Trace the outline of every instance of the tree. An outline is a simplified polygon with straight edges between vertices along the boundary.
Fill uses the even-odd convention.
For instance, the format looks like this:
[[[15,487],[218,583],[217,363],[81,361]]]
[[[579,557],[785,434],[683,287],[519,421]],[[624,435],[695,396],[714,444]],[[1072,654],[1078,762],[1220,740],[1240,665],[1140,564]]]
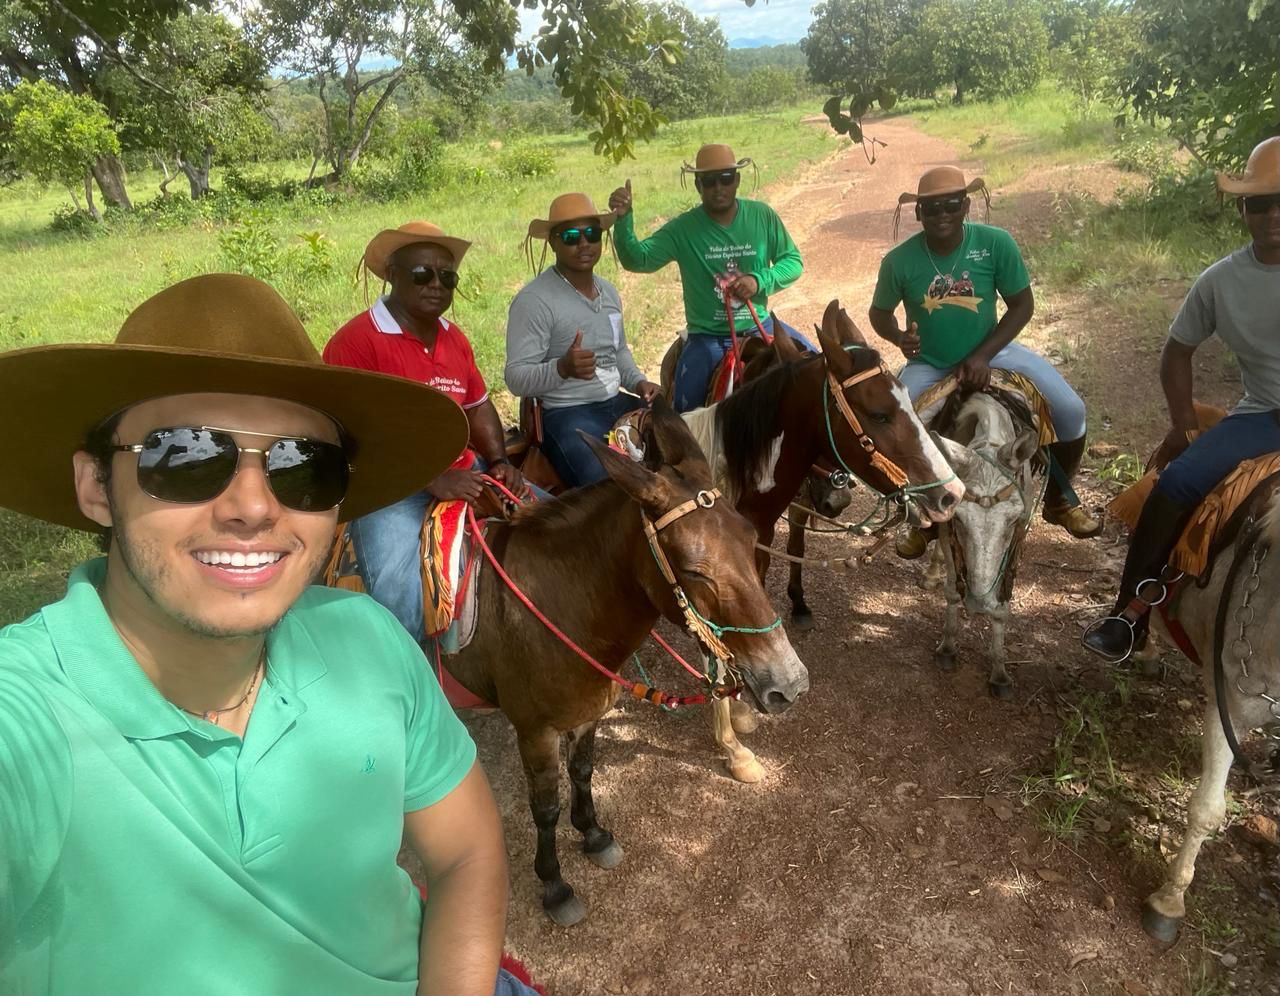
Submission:
[[[1257,142],[1280,133],[1280,0],[1134,0],[1133,10],[1139,20],[1142,45],[1124,78],[1121,92],[1135,113],[1146,120],[1167,120],[1170,134],[1204,163],[1220,170],[1238,167]]]
[[[954,103],[963,103],[970,94],[987,97],[1013,94],[1031,89],[1041,80],[1047,63],[1048,33],[1036,0],[932,0],[922,11],[916,29],[896,42],[890,52],[897,71],[914,85],[934,90],[947,84],[954,87]]]
[[[895,91],[900,82],[893,73],[889,53],[894,40],[912,30],[918,5],[905,0],[826,0],[815,7],[807,36],[801,43],[808,64],[810,79],[837,94],[863,98],[868,106],[880,92]]]
[[[642,98],[656,111],[671,120],[723,113],[726,109],[729,93],[727,66],[728,43],[716,19],[699,17],[679,2],[670,2],[654,10],[654,30],[663,38],[683,38],[678,58],[671,62],[662,57],[663,48],[638,63],[619,58],[618,67],[627,80],[628,91]]]
[[[11,93],[0,95],[0,128],[5,134],[4,144],[18,167],[42,183],[59,183],[67,187],[75,200],[74,186],[82,182],[88,211],[96,220],[100,218],[92,194],[92,166],[99,157],[119,154],[119,142],[104,108],[89,96],[67,93],[40,79],[34,83],[23,81]]]
[[[1056,77],[1073,91],[1086,113],[1095,102],[1108,96],[1117,97],[1128,66],[1138,47],[1137,20],[1127,8],[1114,0],[1059,0],[1047,21],[1052,45],[1051,64]]]

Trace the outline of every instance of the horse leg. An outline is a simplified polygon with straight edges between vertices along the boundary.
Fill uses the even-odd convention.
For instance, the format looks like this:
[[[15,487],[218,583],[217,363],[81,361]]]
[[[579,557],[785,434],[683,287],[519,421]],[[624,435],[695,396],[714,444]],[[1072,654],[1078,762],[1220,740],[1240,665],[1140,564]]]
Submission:
[[[765,581],[771,561],[771,555],[767,550],[760,547],[770,548],[774,537],[775,525],[771,523],[764,527],[758,527],[758,543],[755,554],[755,559],[758,575],[762,583]]]
[[[721,698],[714,702],[711,709],[715,741],[726,755],[726,762],[730,775],[737,781],[750,784],[761,781],[764,776],[764,770],[752,752],[740,744],[734,732],[729,698]]]
[[[1002,699],[1006,699],[1012,696],[1012,683],[1006,669],[1005,658],[1005,631],[1008,619],[1009,611],[1007,603],[999,606],[996,611],[989,616],[991,629],[989,690],[992,696]]]
[[[611,869],[620,864],[624,856],[623,850],[616,842],[612,834],[599,825],[595,810],[591,783],[594,765],[594,745],[597,723],[593,721],[567,733],[568,767],[571,783],[571,820],[573,825],[583,836],[583,849],[588,859],[601,868]]]
[[[560,813],[560,803],[558,791],[559,775],[559,735],[554,729],[544,728],[531,737],[521,732],[518,738],[519,749],[529,789],[531,810],[537,830],[537,843],[535,859],[535,871],[543,885],[543,908],[559,926],[573,926],[586,916],[586,907],[562,877],[556,843],[556,829]]]
[[[936,590],[946,583],[947,569],[945,555],[941,548],[941,542],[934,542],[925,575],[920,583],[921,588],[928,591]]]
[[[1206,837],[1218,829],[1226,813],[1225,786],[1233,758],[1224,733],[1215,702],[1211,699],[1206,708],[1203,724],[1201,777],[1188,806],[1187,829],[1182,845],[1170,866],[1164,884],[1145,901],[1142,921],[1144,929],[1151,937],[1163,942],[1172,942],[1176,937],[1185,915],[1184,894],[1193,879],[1195,860]]]
[[[934,653],[935,663],[944,671],[954,670],[956,666],[957,638],[961,603],[955,566],[951,552],[947,527],[943,525],[940,529],[940,534],[938,543],[945,565],[944,590],[946,606],[943,636]]]
[[[814,623],[812,613],[805,601],[802,579],[803,564],[794,560],[789,563],[789,579],[787,592],[792,604],[791,620],[793,629],[797,632],[804,632],[812,629]],[[790,520],[787,544],[787,551],[792,557],[804,558],[806,540],[805,531],[812,519],[808,512],[804,512],[799,520]]]
[[[730,704],[729,709],[733,731],[740,734],[748,734],[754,732],[759,726],[759,713],[749,705],[739,700],[728,700]]]

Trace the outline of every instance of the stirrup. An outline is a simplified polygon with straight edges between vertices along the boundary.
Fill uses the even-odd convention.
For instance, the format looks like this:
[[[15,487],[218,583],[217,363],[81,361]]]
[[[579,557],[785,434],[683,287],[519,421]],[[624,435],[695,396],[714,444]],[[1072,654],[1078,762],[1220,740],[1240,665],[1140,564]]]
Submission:
[[[1149,616],[1153,609],[1166,602],[1172,594],[1173,587],[1180,583],[1186,575],[1180,570],[1166,577],[1170,567],[1166,565],[1157,576],[1145,579],[1138,583],[1134,596],[1122,612],[1098,619],[1088,626],[1081,637],[1081,643],[1087,649],[1101,657],[1110,665],[1117,665],[1128,660],[1138,647],[1137,623]],[[1087,644],[1087,638],[1113,619],[1125,624],[1129,630],[1129,646],[1123,655],[1113,660],[1106,655],[1099,653]],[[1158,586],[1156,591],[1149,598],[1143,591],[1153,585]]]
[[[1101,658],[1109,665],[1113,666],[1121,664],[1128,660],[1135,651],[1137,642],[1136,621],[1128,619],[1124,614],[1107,616],[1096,620],[1087,627],[1081,637],[1081,644]],[[1129,629],[1129,642],[1128,647],[1123,654],[1113,659],[1107,655],[1099,653],[1087,643],[1088,637],[1113,620],[1124,623]]]

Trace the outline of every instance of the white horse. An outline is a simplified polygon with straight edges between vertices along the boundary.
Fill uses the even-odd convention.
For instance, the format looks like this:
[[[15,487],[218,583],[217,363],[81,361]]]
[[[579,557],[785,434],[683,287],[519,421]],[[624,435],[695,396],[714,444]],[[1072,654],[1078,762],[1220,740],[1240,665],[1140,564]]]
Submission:
[[[1189,804],[1186,835],[1161,887],[1146,899],[1142,924],[1150,936],[1162,941],[1174,941],[1185,915],[1184,895],[1193,878],[1196,857],[1206,837],[1217,830],[1226,814],[1225,785],[1235,756],[1219,706],[1219,686],[1233,740],[1248,731],[1264,726],[1280,751],[1280,611],[1275,610],[1280,598],[1280,492],[1278,488],[1268,497],[1254,521],[1242,528],[1235,544],[1220,551],[1213,563],[1210,583],[1204,588],[1187,583],[1178,603],[1177,616],[1203,665],[1208,699],[1203,722],[1201,776]]]
[[[995,697],[1009,697],[1013,688],[1004,661],[1004,635],[1009,616],[1009,599],[1023,538],[1033,511],[1039,481],[1031,460],[1038,448],[1038,433],[1032,428],[1018,433],[1008,410],[994,396],[976,392],[963,401],[946,436],[934,435],[966,490],[953,519],[940,524],[929,575],[943,582],[947,605],[943,637],[935,651],[935,661],[946,671],[955,668],[961,603],[970,615],[987,615],[991,624],[989,688]]]

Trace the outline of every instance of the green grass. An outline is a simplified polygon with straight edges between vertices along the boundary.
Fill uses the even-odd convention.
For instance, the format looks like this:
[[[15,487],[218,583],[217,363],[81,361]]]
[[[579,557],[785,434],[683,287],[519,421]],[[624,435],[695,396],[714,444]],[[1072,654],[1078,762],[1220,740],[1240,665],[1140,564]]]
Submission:
[[[639,160],[615,166],[594,156],[586,140],[572,135],[532,140],[555,151],[556,174],[514,182],[491,177],[477,185],[456,186],[384,203],[355,200],[330,209],[288,204],[265,212],[265,227],[285,245],[302,246],[299,233],[320,231],[332,244],[333,272],[303,284],[280,283],[319,346],[367,304],[351,276],[365,245],[378,230],[417,218],[429,219],[475,243],[462,266],[465,297],[455,303],[454,316],[473,342],[479,365],[501,405],[510,409],[501,387],[507,308],[512,297],[532,275],[520,248],[529,220],[544,214],[553,196],[571,190],[587,190],[602,207],[613,189],[632,178],[638,227],[643,234],[696,203],[696,192],[679,183],[679,167],[705,141],[727,142],[758,163],[762,185],[777,180],[848,143],[825,128],[800,123],[813,107],[809,103],[787,110],[674,123],[638,152]],[[173,230],[126,224],[88,237],[49,231],[49,214],[62,203],[71,203],[65,192],[21,187],[0,193],[0,313],[0,350],[62,342],[111,341],[127,313],[151,294],[181,278],[227,268],[218,240],[235,226],[204,221]],[[0,625],[20,619],[59,594],[66,570],[93,551],[92,539],[0,511]],[[678,280],[672,272],[622,280],[629,334],[640,364],[655,374],[661,354],[682,321]],[[449,157],[482,166],[493,164],[497,144],[476,142],[450,148]],[[143,201],[154,195],[159,176],[143,172],[130,177],[131,195]],[[607,255],[600,270],[607,279],[620,280],[615,260]],[[287,175],[305,174],[307,164],[287,164]],[[186,188],[181,177],[170,191]]]

